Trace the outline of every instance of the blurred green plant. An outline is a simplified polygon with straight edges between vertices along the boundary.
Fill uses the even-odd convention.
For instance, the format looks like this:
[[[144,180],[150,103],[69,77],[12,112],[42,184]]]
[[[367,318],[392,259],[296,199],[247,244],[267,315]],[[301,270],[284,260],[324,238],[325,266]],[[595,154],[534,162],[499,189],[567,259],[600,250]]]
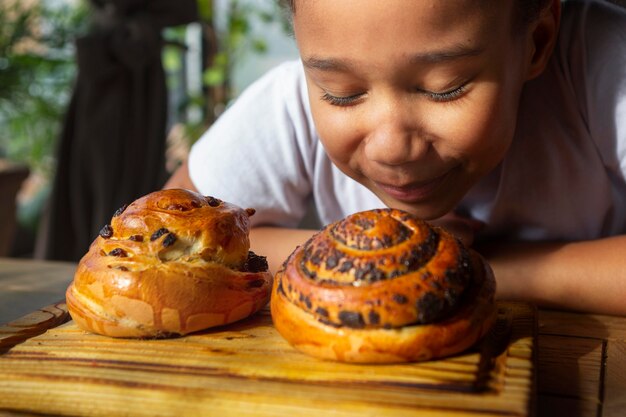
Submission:
[[[63,2],[47,0],[32,2],[9,1],[3,0],[0,4],[0,156],[27,164],[32,170],[49,179],[54,169],[54,157],[56,141],[70,95],[76,69],[74,58],[73,40],[85,29],[87,9],[82,2]]]
[[[189,141],[194,142],[215,120],[233,98],[232,77],[234,67],[241,64],[249,54],[265,54],[268,50],[268,43],[262,31],[270,25],[279,25],[284,33],[290,33],[290,26],[287,18],[277,0],[198,0],[200,19],[203,41],[203,59],[202,78],[203,90],[200,94],[184,95],[177,108],[179,119],[183,121]],[[171,46],[164,49],[164,66],[169,73],[180,70],[184,50],[176,46],[184,43],[185,28],[168,29],[165,35],[171,42]],[[192,120],[184,115],[194,108],[201,109],[203,116],[200,120]],[[176,79],[171,79],[169,83],[176,83]],[[217,6],[222,6],[219,11]]]
[[[18,218],[23,228],[34,233],[48,194],[56,162],[56,146],[76,75],[74,40],[88,31],[90,2],[86,0],[0,0],[0,157],[25,164],[45,182],[33,196],[19,207]],[[288,33],[288,24],[276,0],[198,0],[202,33],[202,91],[195,95],[181,94],[173,118],[184,125],[188,142],[192,143],[206,130],[232,98],[231,79],[233,68],[249,53],[266,53],[268,45],[261,31],[269,24],[279,24]],[[171,95],[179,86],[180,77],[171,77],[172,72],[180,75],[184,65],[186,26],[166,29],[163,62],[168,75],[168,87]],[[187,117],[190,109],[199,110],[201,117],[197,119]],[[215,13],[218,1],[221,8]]]
[[[280,8],[276,1],[269,1],[252,3],[235,0],[230,0],[226,12],[226,23],[223,32],[218,33],[218,49],[213,57],[211,65],[204,71],[203,78],[206,86],[217,86],[228,85],[230,81],[229,77],[233,70],[233,66],[237,63],[249,52],[264,53],[268,50],[267,40],[260,34],[253,31],[255,20],[265,25],[278,22],[283,24],[283,28],[287,30]],[[210,22],[212,18],[210,11],[206,11],[202,17],[205,22]]]
[[[82,0],[44,0],[28,2],[17,0],[0,0],[0,156],[26,164],[33,170],[50,179],[54,171],[56,143],[70,96],[76,73],[74,40],[88,29],[89,2]],[[263,54],[269,48],[262,32],[268,24],[280,24],[285,32],[289,32],[289,24],[277,0],[223,0],[218,2],[222,8],[216,14],[216,0],[198,0],[203,41],[203,90],[197,95],[182,95],[177,106],[175,119],[182,120],[192,143],[214,121],[233,98],[231,80],[234,66],[238,64],[250,53]],[[180,71],[184,57],[185,27],[167,28],[164,34],[167,41],[163,56],[164,67],[168,73]],[[186,115],[191,108],[201,109],[201,120],[189,120]],[[168,77],[170,91],[176,88],[176,77]]]

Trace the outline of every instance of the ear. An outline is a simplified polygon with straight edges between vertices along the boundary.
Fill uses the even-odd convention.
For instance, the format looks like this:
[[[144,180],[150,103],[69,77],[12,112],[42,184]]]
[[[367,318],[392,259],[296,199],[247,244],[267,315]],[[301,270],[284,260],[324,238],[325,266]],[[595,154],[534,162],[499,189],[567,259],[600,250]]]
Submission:
[[[542,10],[538,19],[532,23],[529,29],[528,44],[529,57],[528,66],[526,73],[526,79],[528,80],[536,77],[544,70],[551,56],[558,36],[561,12],[561,0],[551,0],[550,5],[546,7]]]

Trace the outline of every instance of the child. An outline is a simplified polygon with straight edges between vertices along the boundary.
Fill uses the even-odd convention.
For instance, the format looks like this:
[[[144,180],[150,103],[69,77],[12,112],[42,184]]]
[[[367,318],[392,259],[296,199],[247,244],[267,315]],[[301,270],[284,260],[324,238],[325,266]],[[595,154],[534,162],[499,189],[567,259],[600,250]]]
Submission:
[[[382,206],[396,207],[450,228],[490,260],[498,282],[497,298],[522,300],[548,306],[611,314],[626,314],[626,62],[626,12],[607,3],[549,0],[409,0],[294,0],[291,5],[295,37],[302,62],[283,64],[250,87],[193,148],[188,160],[166,186],[191,188],[258,211],[251,236],[254,251],[267,256],[273,270],[315,231],[296,229],[312,195],[323,225],[355,212]]]

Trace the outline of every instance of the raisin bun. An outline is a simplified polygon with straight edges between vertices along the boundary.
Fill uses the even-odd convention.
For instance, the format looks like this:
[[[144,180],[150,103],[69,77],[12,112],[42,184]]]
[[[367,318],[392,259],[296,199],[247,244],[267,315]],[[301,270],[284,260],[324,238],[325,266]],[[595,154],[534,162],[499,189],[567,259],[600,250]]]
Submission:
[[[294,251],[275,276],[271,302],[271,313],[276,328],[283,337],[298,350],[319,358],[348,362],[381,363],[420,361],[451,355],[469,348],[489,330],[496,317],[494,277],[490,268],[477,253],[463,246],[460,241],[445,230],[416,219],[409,214],[395,209],[382,209],[357,213],[328,226]]]
[[[268,303],[272,278],[265,259],[249,251],[249,217],[255,213],[253,209],[243,209],[215,198],[180,189],[172,189],[151,193],[118,210],[91,245],[87,254],[80,260],[75,276],[66,293],[68,310],[76,324],[85,330],[113,337],[161,337],[184,334],[240,320],[254,313]]]

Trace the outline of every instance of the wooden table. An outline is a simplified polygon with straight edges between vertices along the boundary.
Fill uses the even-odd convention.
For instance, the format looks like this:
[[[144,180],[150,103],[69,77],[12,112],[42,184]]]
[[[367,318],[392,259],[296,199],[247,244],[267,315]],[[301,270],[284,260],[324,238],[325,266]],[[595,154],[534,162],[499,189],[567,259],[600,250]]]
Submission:
[[[538,362],[537,379],[537,416],[600,417],[626,416],[626,318],[546,310],[539,310]],[[75,265],[70,263],[47,262],[4,259],[0,259],[0,323],[5,323],[37,309],[63,299],[65,289],[73,277]],[[0,411],[0,416],[23,415]]]
[[[0,258],[0,325],[12,321],[40,308],[65,299],[65,290],[72,280],[76,265],[72,263],[58,262],[48,262]]]

